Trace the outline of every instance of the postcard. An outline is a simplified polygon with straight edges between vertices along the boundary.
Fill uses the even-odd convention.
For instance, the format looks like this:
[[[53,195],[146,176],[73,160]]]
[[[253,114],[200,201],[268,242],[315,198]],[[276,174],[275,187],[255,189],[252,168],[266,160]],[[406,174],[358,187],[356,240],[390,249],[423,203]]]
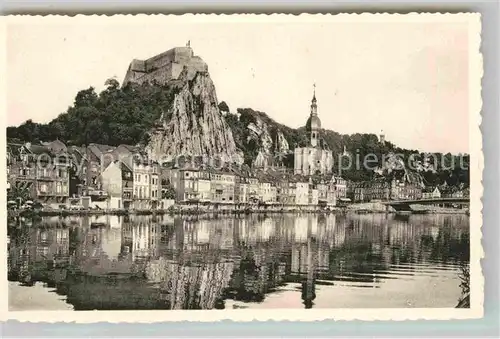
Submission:
[[[481,137],[481,17],[478,13],[346,14],[331,15],[225,15],[5,16],[0,25],[6,52],[0,61],[5,76],[0,92],[4,100],[5,200],[1,203],[7,220],[0,252],[4,259],[2,319],[35,322],[114,322],[316,320],[374,320],[463,319],[483,317],[484,280],[481,269],[482,181],[483,159]]]

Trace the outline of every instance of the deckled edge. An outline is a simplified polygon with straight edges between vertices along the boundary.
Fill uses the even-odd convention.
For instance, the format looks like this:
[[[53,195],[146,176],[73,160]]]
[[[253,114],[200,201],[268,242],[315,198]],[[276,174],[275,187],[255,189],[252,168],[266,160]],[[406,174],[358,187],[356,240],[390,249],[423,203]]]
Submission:
[[[471,240],[471,309],[434,308],[416,309],[326,309],[304,310],[287,309],[255,310],[166,311],[34,311],[8,312],[8,298],[3,298],[2,310],[0,320],[4,321],[28,323],[125,323],[198,322],[211,322],[215,321],[234,322],[267,321],[301,322],[340,321],[362,320],[367,321],[384,321],[477,319],[484,315],[484,280],[480,262],[484,255],[482,244],[482,199],[483,193],[482,178],[484,163],[480,125],[481,121],[483,60],[480,49],[481,43],[481,13],[471,12],[447,13],[415,12],[402,14],[382,13],[366,13],[356,14],[347,13],[331,14],[228,14],[192,14],[174,15],[156,14],[78,15],[74,16],[62,15],[10,15],[0,18],[0,40],[6,47],[6,25],[36,19],[71,20],[108,19],[118,20],[168,18],[179,20],[193,19],[198,20],[202,17],[212,20],[228,19],[240,22],[247,19],[251,21],[288,18],[301,19],[321,18],[358,20],[363,19],[382,19],[388,16],[392,19],[402,19],[406,22],[410,19],[420,20],[429,18],[450,19],[460,16],[469,20],[469,82],[470,89],[469,117],[471,168],[471,204],[470,208]],[[3,120],[6,115],[6,91],[5,76],[0,82],[0,101]],[[6,61],[6,48],[0,57],[1,69],[5,75]],[[6,267],[2,266],[5,289],[3,295],[8,295]],[[2,194],[1,208],[5,209],[5,189],[1,186]],[[1,147],[5,148],[5,128],[2,129]],[[6,255],[6,241],[1,241],[2,255]],[[6,228],[2,228],[3,236],[6,240]],[[478,71],[477,77],[470,77]],[[1,157],[0,161],[5,161],[5,157]],[[100,321],[106,317],[110,317],[105,321]],[[65,321],[62,316],[67,316]],[[32,321],[37,318],[41,320]]]
[[[119,20],[124,19],[128,20],[133,19],[146,19],[151,20],[160,19],[191,20],[189,19],[198,20],[205,18],[209,20],[220,21],[221,19],[241,22],[242,20],[283,19],[293,18],[294,20],[301,19],[313,19],[316,21],[319,19],[328,18],[356,20],[358,19],[384,19],[390,16],[392,20],[399,18],[406,21],[413,18],[420,20],[424,15],[426,19],[430,17],[442,19],[450,18],[452,21],[455,16],[473,16],[480,15],[480,13],[471,11],[451,12],[415,12],[401,13],[373,12],[367,11],[362,13],[314,13],[304,12],[296,14],[280,12],[268,14],[240,13],[229,14],[221,13],[210,13],[212,14],[202,13],[166,14],[159,13],[155,14],[147,14],[143,13],[133,14],[78,14],[74,15],[48,14],[45,15],[39,14],[32,15],[28,14],[10,14],[2,17],[8,20],[31,20],[35,19],[48,20],[86,20],[91,19],[108,20]]]
[[[470,232],[470,274],[471,290],[470,297],[471,309],[476,309],[481,318],[484,316],[484,277],[481,262],[484,257],[484,251],[482,243],[483,235],[483,205],[484,189],[483,184],[484,158],[481,127],[482,119],[482,82],[484,74],[483,56],[481,52],[481,44],[482,28],[481,15],[477,15],[469,24],[469,95],[470,99],[469,106],[469,121],[470,173]]]

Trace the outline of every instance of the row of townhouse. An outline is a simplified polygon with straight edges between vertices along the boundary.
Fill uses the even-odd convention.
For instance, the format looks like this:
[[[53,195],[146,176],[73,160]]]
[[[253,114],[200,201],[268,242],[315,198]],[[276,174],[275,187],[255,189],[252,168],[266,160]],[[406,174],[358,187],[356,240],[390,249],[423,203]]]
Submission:
[[[35,200],[48,205],[57,205],[66,203],[70,195],[70,170],[71,166],[65,153],[54,152],[51,148],[45,145],[36,145],[29,143],[20,144],[14,143],[7,143],[7,189],[21,191],[25,192],[25,199]]]
[[[164,187],[168,184],[162,181],[161,170],[161,166],[156,162],[151,161],[141,150],[135,147],[127,145],[120,145],[110,152],[108,157],[112,162],[104,162],[105,168],[100,175],[100,181],[103,189],[106,193],[110,202],[109,208],[124,209],[137,209],[141,210],[158,209],[164,209],[172,202],[163,193],[165,192]]]
[[[427,187],[423,189],[422,197],[425,199],[446,198],[469,198],[469,188],[458,187],[450,186],[443,186],[440,188],[435,186],[433,187]]]
[[[62,142],[57,140],[36,145],[29,143],[20,144],[12,143],[7,143],[7,166],[8,190],[16,189],[26,191],[29,199],[54,207],[68,204],[70,198],[87,197],[97,205],[106,208],[126,208],[131,207],[140,209],[155,208],[161,201],[160,169],[158,165],[147,161],[145,156],[135,147],[127,145],[121,145],[117,147],[97,144],[91,144],[85,147],[75,146],[67,146]]]
[[[422,188],[417,185],[412,184],[402,181],[401,182],[396,180],[388,181],[383,178],[373,180],[358,182],[350,182],[347,187],[347,196],[354,202],[367,202],[381,200],[379,201],[396,200],[416,200],[421,199],[423,195]]]
[[[346,200],[347,188],[345,180],[340,177],[307,177],[296,175],[288,175],[282,172],[260,171],[253,173],[249,170],[233,169],[218,170],[200,165],[195,168],[176,168],[167,163],[163,165],[150,161],[142,151],[136,147],[128,145],[113,146],[97,144],[90,144],[86,146],[67,146],[62,142],[57,140],[39,145],[25,144],[9,144],[7,155],[9,184],[18,187],[24,186],[29,189],[31,198],[43,203],[66,204],[71,197],[89,197],[101,207],[116,209],[165,209],[171,202],[172,198],[180,202],[205,202],[227,204],[246,204],[251,203],[293,205],[316,205],[335,206],[339,200]],[[52,166],[38,166],[45,161],[50,162]]]
[[[180,202],[186,202],[234,204],[242,204],[257,203],[269,205],[322,205],[335,206],[337,199],[346,199],[346,185],[345,180],[338,178],[330,179],[329,181],[319,180],[315,182],[308,178],[296,175],[286,175],[279,172],[273,173],[269,171],[252,173],[232,169],[223,171],[207,168],[162,168],[162,180],[172,185],[176,193],[176,200]]]

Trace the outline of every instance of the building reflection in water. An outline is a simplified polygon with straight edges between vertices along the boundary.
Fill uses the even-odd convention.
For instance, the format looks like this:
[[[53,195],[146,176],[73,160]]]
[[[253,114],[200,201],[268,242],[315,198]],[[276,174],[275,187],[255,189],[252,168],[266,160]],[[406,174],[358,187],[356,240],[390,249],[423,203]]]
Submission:
[[[99,217],[43,218],[39,220],[10,222],[9,229],[8,279],[30,286],[39,281],[53,288],[78,310],[93,309],[203,309],[224,308],[227,299],[245,302],[263,302],[269,294],[276,293],[289,284],[298,284],[300,297],[305,308],[312,308],[315,303],[317,288],[323,285],[346,286],[350,288],[377,288],[387,280],[418,274],[419,265],[458,265],[469,261],[469,220],[464,216],[412,216],[408,219],[383,215],[257,215],[220,219],[176,218],[169,216],[103,216]]]

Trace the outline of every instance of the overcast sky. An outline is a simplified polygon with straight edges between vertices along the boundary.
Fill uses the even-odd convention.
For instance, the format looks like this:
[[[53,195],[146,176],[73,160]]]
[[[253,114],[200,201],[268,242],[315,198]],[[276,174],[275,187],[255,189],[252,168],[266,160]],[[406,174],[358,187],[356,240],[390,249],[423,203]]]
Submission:
[[[387,139],[402,147],[419,149],[423,151],[468,152],[469,113],[468,66],[469,61],[468,26],[466,21],[433,19],[434,22],[373,20],[342,20],[323,18],[320,23],[313,20],[266,20],[265,24],[250,20],[238,20],[226,18],[186,20],[157,17],[151,19],[138,18],[127,24],[123,20],[91,19],[60,19],[52,23],[40,17],[33,22],[23,21],[10,24],[7,29],[7,125],[17,125],[30,118],[37,122],[48,122],[67,109],[78,91],[93,86],[102,91],[106,79],[115,76],[121,82],[132,58],[145,59],[176,46],[184,46],[189,39],[194,52],[207,62],[211,76],[216,86],[219,101],[225,100],[233,112],[239,107],[248,107],[265,112],[276,121],[294,127],[304,125],[308,116],[313,87],[315,82],[319,113],[323,127],[343,134],[360,133],[379,133],[383,128]]]

